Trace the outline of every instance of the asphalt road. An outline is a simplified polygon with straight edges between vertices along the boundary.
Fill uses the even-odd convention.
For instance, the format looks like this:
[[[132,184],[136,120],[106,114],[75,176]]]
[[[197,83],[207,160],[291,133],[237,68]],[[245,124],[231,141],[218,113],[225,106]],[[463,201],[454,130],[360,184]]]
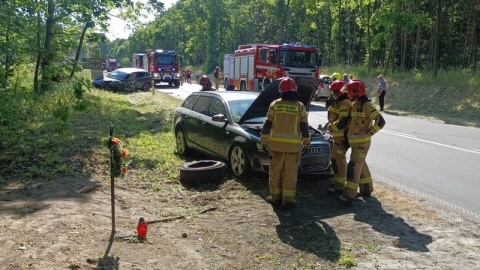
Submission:
[[[367,159],[374,181],[382,182],[408,192],[422,199],[431,201],[443,207],[480,221],[480,129],[452,125],[431,121],[398,116],[386,112],[382,114],[386,121],[386,127],[373,137],[372,144]],[[327,123],[327,112],[322,103],[313,103],[310,107],[309,119],[310,125],[315,126]],[[199,84],[185,84],[177,89],[162,86],[156,90],[184,99],[189,93],[200,90]]]
[[[386,121],[385,127],[373,137],[371,147],[367,157],[367,161],[375,181],[383,182],[409,192],[416,196],[432,201],[441,206],[480,220],[480,129],[446,124],[436,122],[393,115],[386,113],[382,114]],[[315,125],[327,123],[326,111],[323,105],[313,105],[309,116],[310,124]]]

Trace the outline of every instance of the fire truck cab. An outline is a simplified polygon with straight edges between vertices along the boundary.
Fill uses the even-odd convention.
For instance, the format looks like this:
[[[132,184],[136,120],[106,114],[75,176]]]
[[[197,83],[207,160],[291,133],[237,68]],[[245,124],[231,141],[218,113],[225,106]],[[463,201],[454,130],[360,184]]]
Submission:
[[[132,60],[134,68],[135,67],[144,69],[150,72],[154,81],[154,85],[158,85],[163,82],[167,83],[171,86],[178,87],[180,86],[180,69],[179,71],[180,56],[176,54],[174,50],[159,50],[152,51],[145,53],[138,53],[134,54]]]
[[[256,44],[240,45],[233,55],[224,55],[224,72],[226,87],[227,90],[256,91],[262,91],[269,83],[275,79],[287,76],[292,77],[309,77],[318,78],[321,61],[321,56],[317,47],[313,45],[308,45],[284,43],[280,45],[274,44]]]
[[[107,73],[108,72],[110,72],[118,68],[117,60],[115,59],[107,59],[106,66]]]

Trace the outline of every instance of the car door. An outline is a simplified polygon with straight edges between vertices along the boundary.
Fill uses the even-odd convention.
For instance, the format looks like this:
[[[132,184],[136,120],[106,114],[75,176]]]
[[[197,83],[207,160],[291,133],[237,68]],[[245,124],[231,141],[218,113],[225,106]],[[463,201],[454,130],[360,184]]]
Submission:
[[[186,131],[188,134],[189,140],[194,148],[206,153],[211,154],[211,152],[206,145],[206,140],[208,139],[203,136],[207,133],[202,130],[206,127],[206,121],[209,117],[207,116],[208,112],[208,108],[211,101],[212,97],[208,95],[200,95],[195,103],[192,108],[192,116],[188,120],[188,131]]]
[[[138,75],[137,83],[136,85],[137,89],[143,89],[144,84],[146,83],[150,83],[149,73],[145,72],[141,71],[143,72],[138,72],[139,77]]]
[[[138,75],[134,72],[130,74],[126,77],[125,87],[125,91],[129,92],[134,91],[135,91],[136,88],[135,83],[137,76]]]
[[[227,114],[225,105],[221,98],[213,97],[208,109],[207,116],[202,123],[202,129],[201,133],[206,147],[208,147],[208,152],[216,156],[223,158],[227,158],[228,153],[227,149],[229,145],[230,137],[229,139],[230,134],[227,130],[228,122],[226,121],[221,122],[219,121],[214,121],[213,118],[215,116],[223,115],[226,120]]]

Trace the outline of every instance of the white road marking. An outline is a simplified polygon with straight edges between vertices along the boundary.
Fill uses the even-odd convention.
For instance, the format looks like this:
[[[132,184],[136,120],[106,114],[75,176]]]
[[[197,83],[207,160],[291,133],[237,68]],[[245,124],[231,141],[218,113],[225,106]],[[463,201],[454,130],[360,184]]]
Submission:
[[[379,180],[380,182],[384,182],[406,191],[416,194],[422,197],[434,202],[438,205],[442,205],[448,208],[475,218],[480,221],[480,216],[479,214],[458,206],[449,202],[440,199],[436,197],[431,195],[407,186],[405,184],[397,182],[388,178],[379,175],[375,173],[372,173],[372,177],[375,179]]]
[[[388,130],[381,130],[381,132],[382,132],[396,136],[402,137],[418,141],[428,143],[435,145],[441,146],[453,149],[462,151],[476,154],[480,154],[480,151],[476,150],[471,150],[453,146],[435,142],[422,139],[416,137],[411,135],[397,132]]]

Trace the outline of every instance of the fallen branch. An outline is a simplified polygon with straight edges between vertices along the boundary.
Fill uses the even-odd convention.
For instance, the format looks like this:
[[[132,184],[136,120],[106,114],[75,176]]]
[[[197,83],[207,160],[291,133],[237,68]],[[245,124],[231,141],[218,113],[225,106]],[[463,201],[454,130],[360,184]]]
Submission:
[[[162,219],[156,220],[147,221],[146,223],[149,224],[151,224],[163,222],[169,222],[174,220],[186,218],[183,216],[177,216],[179,217],[174,217]]]
[[[217,207],[214,207],[210,208],[200,211],[199,214],[201,214],[211,211],[217,210]]]

